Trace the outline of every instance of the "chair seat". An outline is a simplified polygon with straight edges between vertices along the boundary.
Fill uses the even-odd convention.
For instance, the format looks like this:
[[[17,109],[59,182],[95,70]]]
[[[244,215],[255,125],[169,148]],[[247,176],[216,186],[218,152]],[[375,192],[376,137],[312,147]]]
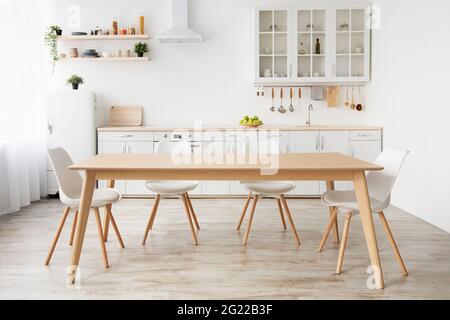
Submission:
[[[339,191],[333,190],[335,191],[328,191],[323,194],[322,198],[322,202],[328,206],[337,207],[353,211],[354,215],[359,213],[359,207],[357,203],[356,195],[354,191]],[[389,202],[382,202],[371,197],[370,199],[372,211],[377,212],[384,210]]]
[[[241,182],[249,191],[257,193],[274,195],[272,194],[282,194],[287,193],[293,190],[296,186],[294,182],[290,181],[254,181],[250,182]]]
[[[150,190],[157,193],[162,194],[182,194],[193,190],[199,185],[199,181],[181,181],[183,180],[175,181],[166,180],[162,181],[146,181],[146,187]]]
[[[120,201],[121,197],[120,193],[114,189],[108,188],[101,188],[99,189],[95,189],[93,195],[91,207],[94,208],[98,208]],[[80,195],[77,197],[68,197],[63,194],[60,194],[61,200],[67,207],[74,208],[78,208],[80,203]]]

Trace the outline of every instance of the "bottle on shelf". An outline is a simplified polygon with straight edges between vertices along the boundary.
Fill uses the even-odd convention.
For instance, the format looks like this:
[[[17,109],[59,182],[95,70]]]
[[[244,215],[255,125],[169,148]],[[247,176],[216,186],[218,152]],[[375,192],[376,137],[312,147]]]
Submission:
[[[320,41],[317,37],[316,41],[315,50],[315,54],[321,54],[321,48]]]
[[[145,33],[145,18],[142,14],[140,17],[139,15],[139,33],[140,35],[144,35]]]
[[[118,35],[119,32],[118,23],[117,19],[113,19],[112,22],[112,34],[114,35]]]

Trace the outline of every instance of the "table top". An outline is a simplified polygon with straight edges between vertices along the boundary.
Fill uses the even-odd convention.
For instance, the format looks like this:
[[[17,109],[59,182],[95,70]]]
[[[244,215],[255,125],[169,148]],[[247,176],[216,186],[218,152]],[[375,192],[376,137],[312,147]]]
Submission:
[[[338,153],[291,153],[287,154],[282,154],[262,155],[257,162],[248,160],[244,161],[229,163],[216,163],[210,164],[206,162],[202,161],[201,155],[191,156],[189,161],[185,161],[181,163],[170,155],[164,154],[102,154],[85,161],[73,165],[69,168],[75,170],[96,171],[104,171],[115,170],[128,171],[151,170],[191,170],[195,171],[208,170],[222,171],[231,170],[256,170],[267,169],[276,167],[279,171],[319,171],[323,170],[330,171],[363,171],[383,170],[383,167],[342,154]],[[228,159],[236,159],[236,155],[225,155],[221,158]]]

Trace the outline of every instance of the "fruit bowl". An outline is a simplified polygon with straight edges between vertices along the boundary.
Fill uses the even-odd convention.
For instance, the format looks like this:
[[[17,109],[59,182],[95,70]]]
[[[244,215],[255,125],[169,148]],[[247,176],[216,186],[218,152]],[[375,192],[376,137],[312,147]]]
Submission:
[[[262,121],[256,116],[255,116],[252,118],[248,117],[250,116],[246,116],[240,121],[240,125],[244,127],[251,128],[257,128],[263,125],[263,121]]]
[[[257,128],[263,125],[264,124],[241,124],[241,126],[249,128]]]

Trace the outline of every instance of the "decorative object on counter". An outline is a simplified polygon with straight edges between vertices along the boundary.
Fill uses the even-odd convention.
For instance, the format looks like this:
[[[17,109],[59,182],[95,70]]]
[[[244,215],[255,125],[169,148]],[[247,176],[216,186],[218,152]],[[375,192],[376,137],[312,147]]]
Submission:
[[[279,113],[283,113],[282,114],[286,113],[286,108],[284,108],[283,104],[284,92],[282,87],[280,90],[280,107],[278,109]]]
[[[78,49],[76,48],[70,48],[69,51],[70,57],[73,58],[78,58],[79,54],[78,53]]]
[[[290,88],[290,103],[289,110],[290,112],[294,112],[295,110],[295,109],[293,105],[293,98],[294,94],[293,92],[293,88]]]
[[[239,123],[240,123],[240,125],[251,128],[255,128],[259,127],[264,124],[263,123],[257,116],[255,116],[251,118],[249,116],[245,116]]]
[[[316,40],[315,50],[315,54],[321,54],[321,47],[320,40],[318,37]]]
[[[264,77],[272,77],[272,70],[270,69],[265,69],[264,72]]]
[[[300,42],[298,53],[300,55],[305,55],[306,53],[306,51],[304,47],[304,43],[302,42]]]
[[[140,35],[144,35],[145,33],[145,17],[142,15],[140,15],[139,18],[139,33]]]
[[[339,87],[337,86],[331,86],[326,89],[327,93],[327,103],[328,107],[338,107],[339,105]]]
[[[71,77],[67,79],[67,84],[71,84],[73,90],[78,90],[80,84],[83,84],[84,82],[83,78],[77,75],[72,75]]]
[[[57,44],[58,36],[62,36],[62,30],[59,26],[55,25],[52,25],[47,28],[47,30],[44,34],[44,41],[45,43],[48,47],[50,52],[50,56],[52,65],[52,73],[54,73],[55,67],[55,65],[59,57]]]
[[[270,111],[274,112],[276,111],[275,104],[275,90],[276,89],[272,88],[272,105],[270,109]]]
[[[112,106],[110,110],[109,119],[109,126],[142,126],[143,122],[143,108],[140,106]]]
[[[144,54],[148,52],[149,52],[148,46],[147,44],[142,42],[139,42],[134,45],[134,51],[138,56],[139,57],[144,57]]]
[[[113,18],[112,23],[112,33],[113,35],[117,35],[119,34],[119,30],[118,23],[117,19]]]

